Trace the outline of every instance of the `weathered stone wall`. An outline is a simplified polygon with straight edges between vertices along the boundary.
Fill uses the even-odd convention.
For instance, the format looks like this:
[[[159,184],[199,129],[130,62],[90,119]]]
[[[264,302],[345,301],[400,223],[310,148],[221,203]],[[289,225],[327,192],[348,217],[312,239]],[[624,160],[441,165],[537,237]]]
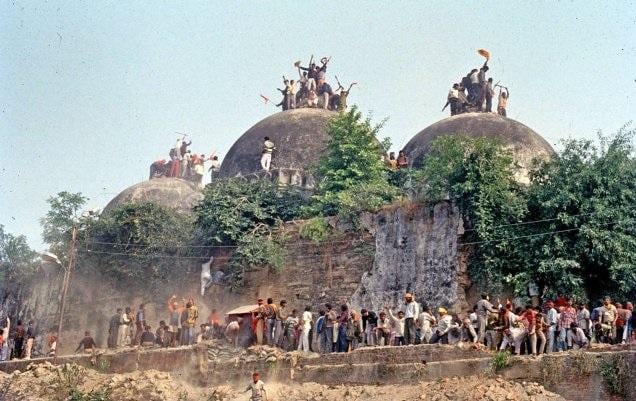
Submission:
[[[466,306],[464,284],[465,265],[459,263],[457,244],[458,233],[461,228],[461,217],[458,210],[449,202],[441,202],[435,205],[424,205],[414,204],[385,210],[376,215],[372,224],[375,235],[376,252],[373,267],[362,275],[360,285],[351,298],[351,302],[354,306],[371,308],[377,310],[386,305],[398,307],[403,306],[404,291],[412,292],[418,302],[425,303],[432,307],[443,306],[455,311],[465,310]]]
[[[233,293],[223,288],[212,287],[204,296],[200,296],[200,262],[195,260],[174,265],[181,273],[174,278],[161,283],[138,280],[131,282],[106,278],[100,274],[98,267],[87,269],[79,265],[72,277],[59,352],[66,353],[73,350],[86,330],[90,330],[100,348],[106,346],[109,319],[118,307],[132,306],[135,310],[140,303],[146,303],[147,321],[155,328],[160,320],[167,319],[166,302],[173,293],[180,297],[193,297],[200,310],[199,322],[204,322],[213,307],[223,312],[240,305],[253,304],[257,298],[273,297],[277,303],[285,298],[291,307],[301,310],[309,304],[315,313],[327,302],[334,304],[349,303],[355,308],[364,307],[379,311],[386,304],[400,308],[405,290],[414,292],[417,300],[434,307],[442,305],[458,311],[466,307],[464,286],[468,282],[464,263],[458,262],[457,235],[461,227],[461,216],[449,202],[443,202],[433,206],[410,204],[385,210],[367,219],[365,224],[369,231],[364,234],[342,234],[318,244],[299,238],[297,227],[292,224],[286,226],[287,236],[286,263],[279,273],[263,268],[247,272],[245,278],[245,287]],[[61,274],[54,269],[25,287],[19,300],[13,299],[14,311],[11,316],[19,316],[24,322],[34,317],[38,322],[39,346],[43,345],[45,333],[55,332],[59,307]],[[223,254],[215,263],[215,267],[226,262],[229,255]]]

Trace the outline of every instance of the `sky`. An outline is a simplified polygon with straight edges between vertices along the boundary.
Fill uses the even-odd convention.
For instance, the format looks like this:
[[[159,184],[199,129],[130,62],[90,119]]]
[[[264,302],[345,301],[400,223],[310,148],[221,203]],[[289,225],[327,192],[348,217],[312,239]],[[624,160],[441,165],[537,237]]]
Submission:
[[[150,162],[166,156],[179,131],[190,133],[195,153],[224,155],[241,134],[277,109],[261,100],[260,93],[278,102],[282,75],[296,76],[293,61],[332,56],[326,80],[335,84],[334,74],[344,83],[359,82],[348,99],[376,121],[388,119],[379,136],[392,138],[396,151],[422,129],[448,115],[440,112],[451,84],[484,61],[475,51],[484,47],[492,53],[490,75],[511,89],[507,115],[530,126],[556,147],[563,138],[595,139],[598,129],[611,134],[636,116],[636,3],[632,1],[541,2],[537,1],[432,2],[426,1],[267,1],[0,1],[0,222],[9,233],[26,235],[31,246],[42,251],[40,219],[48,210],[46,199],[61,191],[80,192],[90,198],[86,208],[102,207],[121,190],[147,178]]]

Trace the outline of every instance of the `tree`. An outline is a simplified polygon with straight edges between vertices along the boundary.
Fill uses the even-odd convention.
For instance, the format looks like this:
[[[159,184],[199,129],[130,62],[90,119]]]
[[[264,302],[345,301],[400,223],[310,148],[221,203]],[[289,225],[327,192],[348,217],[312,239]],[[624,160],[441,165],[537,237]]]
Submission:
[[[511,152],[503,148],[502,143],[493,139],[455,136],[439,137],[431,143],[431,149],[424,162],[423,168],[416,176],[420,186],[423,199],[428,202],[436,202],[448,198],[458,206],[463,216],[465,232],[462,241],[471,253],[470,266],[473,279],[480,283],[481,287],[497,291],[501,288],[505,276],[514,272],[521,256],[517,251],[517,243],[507,240],[516,234],[515,227],[510,225],[521,221],[527,211],[522,188],[514,178],[515,166]]]
[[[300,217],[301,209],[307,202],[300,192],[292,187],[279,188],[268,180],[258,180],[254,182],[248,182],[242,179],[216,180],[214,184],[205,188],[203,200],[195,207],[195,211],[198,242],[211,246],[228,245],[237,246],[228,264],[228,279],[232,288],[242,286],[245,272],[262,266],[267,266],[275,270],[281,270],[284,260],[284,249],[277,237],[275,230],[284,222]]]
[[[369,118],[363,120],[362,115],[356,107],[352,107],[349,111],[342,113],[330,120],[327,131],[329,137],[326,153],[321,159],[316,169],[316,174],[319,180],[318,190],[313,200],[312,214],[322,214],[327,215],[344,214],[353,215],[363,210],[372,210],[395,199],[398,194],[398,190],[387,182],[387,169],[381,159],[383,152],[382,145],[378,140],[376,136],[383,124],[373,126]]]
[[[6,283],[10,281],[25,279],[31,277],[37,269],[37,263],[38,253],[30,248],[24,235],[13,236],[13,234],[5,232],[4,226],[0,224],[0,282]]]
[[[82,249],[82,266],[99,266],[100,270],[120,278],[166,279],[180,272],[180,257],[200,257],[204,259],[210,256],[205,248],[192,247],[194,217],[157,204],[147,202],[145,203],[134,203],[122,205],[104,213],[86,229],[87,235],[86,241]]]
[[[68,246],[72,236],[72,231],[81,221],[80,211],[88,199],[80,193],[71,193],[64,191],[46,200],[50,207],[46,215],[40,221],[43,228],[42,238],[45,243],[49,244],[49,250],[58,256],[64,264],[67,259],[69,250]]]
[[[236,178],[216,181],[213,185],[205,187],[203,200],[197,204],[194,209],[199,240],[208,245],[233,245],[248,233],[259,233],[268,232],[282,222],[292,220],[300,216],[302,206],[306,204],[300,192],[291,187],[279,188],[268,180],[259,180],[251,182]]]
[[[587,296],[600,297],[606,292],[618,297],[636,297],[636,162],[633,143],[635,131],[624,128],[612,137],[599,136],[599,147],[589,140],[569,140],[564,142],[564,150],[549,161],[539,164],[533,172],[529,195],[529,220],[545,220],[543,224],[534,225],[534,232],[557,232],[553,235],[540,235],[531,239],[528,245],[530,258],[537,262],[529,275],[551,294],[558,292],[577,294],[583,298]]]

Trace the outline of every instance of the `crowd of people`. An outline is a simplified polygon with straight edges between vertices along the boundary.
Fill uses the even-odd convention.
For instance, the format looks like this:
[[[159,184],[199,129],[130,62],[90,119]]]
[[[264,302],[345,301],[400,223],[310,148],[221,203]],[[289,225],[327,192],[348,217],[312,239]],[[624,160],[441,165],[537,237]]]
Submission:
[[[424,303],[417,303],[412,293],[405,293],[403,308],[398,309],[387,306],[376,312],[363,308],[358,311],[345,304],[335,307],[327,303],[315,313],[309,305],[301,310],[289,307],[287,301],[283,300],[276,304],[272,298],[258,300],[256,306],[241,314],[226,315],[223,323],[219,311],[213,308],[207,319],[200,319],[199,311],[192,298],[179,301],[175,295],[168,300],[165,316],[154,329],[147,320],[145,305],[141,304],[135,312],[129,307],[117,309],[108,324],[107,347],[113,349],[131,346],[150,347],[173,347],[192,344],[211,339],[223,340],[236,346],[269,345],[289,351],[296,350],[321,353],[348,352],[363,346],[400,346],[418,344],[456,344],[462,341],[477,344],[491,350],[509,350],[516,354],[536,355],[586,347],[593,343],[621,344],[636,343],[636,319],[631,302],[615,303],[607,296],[591,312],[587,306],[562,296],[539,305],[518,306],[509,301],[491,303],[487,294],[483,294],[471,310],[453,314],[443,307],[432,310]],[[25,327],[20,320],[13,329],[8,318],[5,327],[0,330],[0,360],[19,358],[31,359],[37,333],[32,320]],[[99,345],[87,330],[75,351],[94,354]],[[57,338],[52,334],[47,337],[48,356],[56,356]]]
[[[447,96],[447,101],[442,110],[443,112],[450,105],[451,116],[468,112],[492,112],[493,99],[495,95],[495,89],[499,87],[498,96],[497,113],[503,117],[507,116],[506,108],[510,93],[507,87],[497,84],[493,84],[493,77],[486,78],[486,75],[489,70],[488,63],[488,57],[480,68],[475,68],[468,72],[458,83],[454,83]]]
[[[258,300],[258,305],[250,316],[233,318],[226,326],[225,335],[228,340],[238,345],[266,344],[288,350],[298,350],[324,353],[347,352],[362,346],[398,346],[414,344],[454,344],[465,342],[479,344],[491,350],[509,350],[517,354],[535,355],[585,347],[593,343],[625,344],[629,342],[636,342],[636,317],[632,314],[633,306],[631,302],[613,304],[610,298],[605,298],[592,312],[582,303],[574,304],[572,300],[561,296],[554,301],[547,301],[542,306],[529,304],[524,306],[516,306],[511,301],[491,303],[487,294],[483,295],[469,312],[452,314],[442,306],[433,311],[427,305],[416,302],[412,294],[406,293],[402,310],[396,310],[387,306],[376,312],[365,309],[354,310],[344,303],[338,309],[327,303],[315,314],[309,305],[302,310],[290,309],[284,299],[277,306],[272,299]]]
[[[212,181],[217,176],[220,170],[220,162],[218,157],[214,152],[209,155],[193,153],[188,149],[192,142],[186,141],[185,136],[178,138],[174,147],[169,150],[169,160],[164,159],[160,159],[153,162],[150,167],[150,179],[165,177],[172,177],[185,179],[196,183],[201,186],[203,182],[203,178],[206,172],[206,165]]]
[[[297,80],[288,78],[283,75],[283,89],[276,88],[283,96],[282,101],[275,106],[287,110],[304,107],[318,108],[318,107],[331,110],[345,110],[347,107],[347,98],[352,88],[356,83],[351,83],[347,89],[341,84],[337,77],[335,77],[338,86],[334,92],[332,87],[326,80],[327,67],[330,61],[330,57],[322,57],[319,65],[314,61],[312,56],[307,67],[302,67],[300,60],[293,64],[298,73],[299,78]]]

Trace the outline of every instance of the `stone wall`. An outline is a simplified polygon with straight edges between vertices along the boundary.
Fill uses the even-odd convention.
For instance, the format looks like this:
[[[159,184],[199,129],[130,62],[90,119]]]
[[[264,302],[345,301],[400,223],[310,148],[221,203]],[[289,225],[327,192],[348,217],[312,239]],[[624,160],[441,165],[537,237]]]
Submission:
[[[223,312],[241,305],[254,304],[257,298],[273,297],[277,303],[285,298],[291,307],[301,310],[309,304],[315,313],[327,302],[334,304],[348,303],[355,308],[365,307],[377,311],[387,304],[400,308],[405,290],[414,292],[417,300],[434,306],[443,305],[457,311],[465,309],[466,263],[458,262],[457,235],[461,227],[461,217],[448,201],[432,206],[408,204],[382,211],[375,215],[368,215],[364,223],[368,231],[364,233],[339,234],[319,244],[298,237],[298,228],[292,223],[286,225],[287,246],[284,266],[279,273],[263,267],[246,273],[244,288],[231,292],[224,288],[212,287],[204,296],[200,296],[200,262],[195,260],[175,264],[175,278],[159,282],[130,281],[107,278],[99,273],[99,266],[78,266],[72,276],[63,331],[58,349],[62,354],[72,351],[80,340],[85,330],[89,330],[100,347],[105,347],[108,333],[108,323],[117,308],[130,306],[136,309],[140,303],[146,303],[146,319],[155,329],[160,320],[167,319],[166,302],[171,295],[194,298],[200,312],[199,322],[204,322],[213,307]],[[54,269],[24,286],[20,296],[7,297],[4,303],[13,305],[12,315],[26,321],[33,318],[37,319],[40,347],[44,342],[44,334],[56,331],[59,308],[61,273]],[[221,254],[214,267],[225,264],[229,255]]]
[[[444,306],[454,311],[466,310],[465,291],[465,264],[459,264],[457,238],[462,226],[462,221],[458,210],[449,202],[441,202],[435,205],[426,205],[412,204],[385,210],[374,216],[371,226],[375,234],[376,253],[373,267],[362,275],[360,284],[351,298],[351,302],[354,306],[371,308],[377,310],[386,305],[397,307],[402,306],[405,291],[412,292],[418,302],[425,303],[432,307]]]

